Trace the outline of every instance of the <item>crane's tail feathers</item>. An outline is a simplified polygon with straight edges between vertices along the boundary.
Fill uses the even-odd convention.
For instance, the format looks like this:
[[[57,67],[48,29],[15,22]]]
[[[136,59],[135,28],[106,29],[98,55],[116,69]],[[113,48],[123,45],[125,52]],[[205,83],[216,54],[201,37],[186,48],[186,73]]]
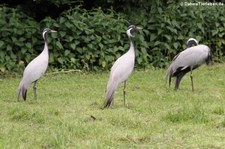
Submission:
[[[109,107],[111,104],[113,100],[114,93],[114,91],[110,97],[107,97],[106,101],[105,102],[104,108],[109,108]]]
[[[111,104],[113,100],[115,91],[117,87],[117,84],[113,82],[109,81],[108,86],[107,84],[106,98],[105,105],[104,103],[104,108],[108,107],[107,108],[111,105]]]
[[[22,91],[22,96],[25,102],[26,99],[27,91],[28,90],[24,88]]]
[[[173,73],[172,66],[171,65],[173,64],[171,64],[168,69],[167,71],[166,78],[166,84],[168,80],[169,82],[169,87],[171,84],[171,80]]]
[[[18,90],[18,101],[20,97],[20,94],[22,94],[22,98],[23,98],[25,102],[27,94],[27,88],[24,87],[24,85],[21,85]]]

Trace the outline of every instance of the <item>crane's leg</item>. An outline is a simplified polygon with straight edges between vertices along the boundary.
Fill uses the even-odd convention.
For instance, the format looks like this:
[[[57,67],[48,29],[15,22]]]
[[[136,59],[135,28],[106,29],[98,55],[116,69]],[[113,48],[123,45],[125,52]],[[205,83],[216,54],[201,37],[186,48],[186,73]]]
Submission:
[[[126,80],[124,83],[123,96],[124,94],[124,106],[128,106],[126,103],[126,98],[125,100],[126,96],[125,98],[126,94]]]
[[[191,67],[190,75],[192,87],[192,91],[194,91],[193,76],[192,73],[192,69]]]
[[[36,82],[38,81],[34,81],[33,89],[34,95],[35,100],[37,100],[36,89]]]

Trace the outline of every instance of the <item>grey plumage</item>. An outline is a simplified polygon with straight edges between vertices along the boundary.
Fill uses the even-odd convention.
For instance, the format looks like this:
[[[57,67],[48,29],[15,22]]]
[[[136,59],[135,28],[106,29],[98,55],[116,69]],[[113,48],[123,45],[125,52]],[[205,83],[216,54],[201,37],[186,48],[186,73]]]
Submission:
[[[130,40],[130,49],[126,53],[116,60],[111,69],[109,80],[107,86],[106,92],[106,96],[105,107],[109,107],[113,101],[115,99],[113,99],[115,91],[122,82],[124,82],[124,91],[123,89],[124,97],[124,104],[126,104],[125,100],[126,88],[126,82],[128,78],[132,72],[134,67],[135,59],[135,47],[133,39],[133,32],[142,28],[132,25],[128,27],[127,34]]]
[[[45,42],[44,49],[41,54],[31,61],[27,66],[24,71],[23,76],[18,88],[18,100],[19,100],[21,93],[24,100],[26,100],[27,91],[30,85],[30,84],[34,82],[33,91],[34,89],[34,96],[36,100],[36,83],[39,78],[44,75],[45,72],[48,66],[49,55],[48,48],[48,40],[47,42],[48,37],[48,33],[51,32],[57,32],[48,28],[45,28],[42,34]]]
[[[208,46],[204,45],[195,45],[197,46],[190,47],[176,55],[173,60],[168,69],[167,70],[166,79],[169,80],[169,85],[170,87],[172,77],[175,77],[175,90],[179,88],[180,82],[183,77],[186,73],[190,72],[190,76],[192,85],[192,89],[194,92],[194,89],[192,71],[200,66],[205,63],[208,65],[209,63],[212,59],[212,55],[211,51]],[[189,45],[188,43],[187,45]]]

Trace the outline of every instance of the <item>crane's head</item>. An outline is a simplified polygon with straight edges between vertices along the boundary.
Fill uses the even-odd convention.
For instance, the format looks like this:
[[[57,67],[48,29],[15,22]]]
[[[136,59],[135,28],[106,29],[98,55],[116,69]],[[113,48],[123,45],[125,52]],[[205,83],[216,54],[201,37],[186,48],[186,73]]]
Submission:
[[[142,28],[143,27],[139,27],[134,25],[131,25],[128,27],[127,34],[129,37],[130,39],[130,37],[134,37],[133,33],[138,30],[141,30]]]
[[[43,33],[48,32],[46,33],[53,32],[58,32],[49,28],[45,28],[43,31]]]
[[[43,33],[43,38],[46,39],[47,39],[47,34],[51,32],[57,32],[57,31],[49,29],[50,28],[46,28],[44,29],[42,35]]]
[[[197,46],[198,45],[198,41],[197,40],[193,38],[189,38],[186,44],[186,47],[189,48],[193,46]]]

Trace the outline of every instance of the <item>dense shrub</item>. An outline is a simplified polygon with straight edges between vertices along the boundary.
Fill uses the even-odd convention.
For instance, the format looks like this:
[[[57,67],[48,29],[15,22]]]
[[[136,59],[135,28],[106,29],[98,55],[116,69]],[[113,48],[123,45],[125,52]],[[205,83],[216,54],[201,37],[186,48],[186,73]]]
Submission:
[[[0,71],[8,70],[11,71],[19,71],[41,52],[43,48],[42,30],[46,27],[52,28],[58,31],[57,34],[51,34],[49,39],[50,59],[50,67],[60,69],[79,69],[91,71],[104,70],[108,70],[116,59],[128,50],[129,46],[129,42],[126,33],[127,26],[131,24],[137,24],[143,27],[143,30],[136,34],[135,41],[137,49],[136,54],[136,65],[139,69],[151,65],[158,67],[166,67],[168,64],[177,53],[185,49],[185,44],[188,38],[193,37],[198,39],[200,43],[208,45],[213,51],[215,61],[218,62],[224,61],[225,29],[225,20],[224,16],[225,12],[224,6],[182,6],[181,3],[163,5],[159,2],[153,5],[149,8],[139,10],[135,9],[124,14],[118,13],[111,10],[104,11],[100,8],[91,11],[87,11],[78,7],[62,13],[58,18],[54,19],[47,17],[39,23],[22,13],[14,9],[10,9],[5,7],[0,7]]]
[[[219,62],[224,61],[225,59],[224,57],[225,53],[224,49],[225,45],[225,20],[224,16],[225,12],[224,6],[187,6],[181,5],[182,3],[176,4],[170,4],[167,8],[163,8],[159,6],[153,6],[149,12],[144,12],[141,18],[133,17],[135,22],[143,25],[145,29],[145,38],[148,44],[148,52],[149,56],[148,63],[149,63],[156,67],[165,67],[172,59],[177,53],[185,49],[186,45],[186,41],[191,37],[196,38],[200,44],[204,44],[208,45],[211,49],[213,53],[214,57],[214,61]]]
[[[123,53],[127,51],[129,47],[129,43],[126,34],[126,25],[124,17],[121,14],[117,15],[112,11],[108,11],[107,13],[103,13],[100,9],[90,12],[89,12],[76,8],[63,14],[55,21],[48,18],[42,22],[43,26],[50,26],[54,28],[57,28],[58,32],[51,44],[54,51],[51,52],[52,58],[51,62],[55,67],[62,68],[70,68],[92,70],[104,69],[108,69],[116,58],[117,58]]]
[[[125,26],[124,25],[125,20],[121,17],[117,16],[112,12],[107,13],[109,14],[104,14],[101,10],[97,10],[92,12],[83,11],[76,8],[67,12],[66,12],[56,20],[58,22],[50,21],[47,19],[43,21],[43,25],[47,24],[54,27],[59,31],[56,38],[52,43],[53,47],[57,52],[52,52],[53,63],[56,67],[65,68],[71,68],[91,70],[96,70],[100,68],[98,67],[104,68],[106,67],[119,56],[118,50],[126,51],[127,50],[123,48],[124,40],[127,41],[127,39],[124,33]],[[125,45],[126,49],[129,45]]]
[[[14,9],[9,9],[5,7],[0,7],[0,61],[0,71],[4,71],[6,70],[13,71],[17,71],[21,68],[16,64],[21,64],[23,67],[23,61],[28,62],[29,61],[38,53],[41,51],[36,51],[33,49],[39,49],[39,34],[38,36],[37,32],[39,29],[37,22],[36,22],[32,19]],[[22,58],[23,60],[22,62],[21,60]]]
[[[123,15],[110,11],[106,13],[99,9],[90,12],[76,8],[75,8],[64,13],[58,18],[56,20],[49,18],[44,19],[39,25],[27,17],[23,19],[24,14],[18,13],[13,9],[4,8],[5,13],[16,16],[10,19],[18,22],[9,22],[5,24],[13,25],[5,27],[2,22],[2,31],[8,35],[1,38],[5,41],[0,42],[1,54],[3,58],[6,54],[12,57],[5,59],[1,59],[1,67],[3,71],[6,67],[7,70],[16,70],[22,66],[26,65],[36,56],[40,53],[43,48],[43,40],[41,34],[43,28],[48,27],[53,28],[59,32],[56,34],[51,34],[49,39],[50,59],[50,67],[66,69],[84,69],[90,71],[97,71],[99,68],[104,70],[109,69],[115,60],[129,49],[129,41],[126,32],[128,24]],[[137,52],[137,63],[141,65],[147,64],[147,51],[146,53],[147,44],[144,44],[144,37],[141,32],[137,34],[137,43],[143,43],[136,46],[141,50]],[[11,48],[7,50],[12,53],[7,53],[3,51],[7,46]],[[10,29],[4,30],[9,27],[9,28],[13,28],[13,30]],[[3,20],[8,20],[6,16]],[[18,23],[18,26],[12,26]],[[14,30],[15,32],[11,33]]]

